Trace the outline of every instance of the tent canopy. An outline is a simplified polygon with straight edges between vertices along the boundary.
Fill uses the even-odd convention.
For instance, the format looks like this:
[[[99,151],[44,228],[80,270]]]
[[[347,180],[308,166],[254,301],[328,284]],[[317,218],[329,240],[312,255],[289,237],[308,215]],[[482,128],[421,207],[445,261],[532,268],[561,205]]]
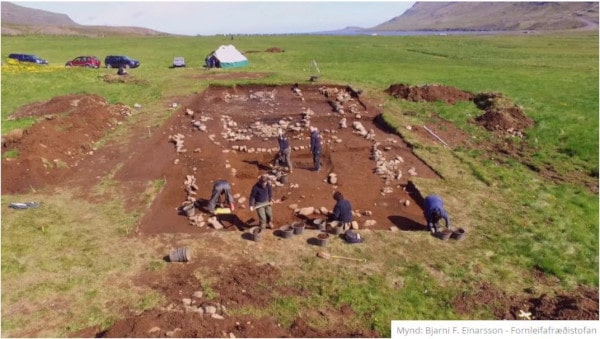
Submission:
[[[207,67],[216,67],[225,68],[242,67],[248,65],[248,61],[246,57],[241,53],[232,45],[222,45],[216,50],[209,54],[206,59]]]

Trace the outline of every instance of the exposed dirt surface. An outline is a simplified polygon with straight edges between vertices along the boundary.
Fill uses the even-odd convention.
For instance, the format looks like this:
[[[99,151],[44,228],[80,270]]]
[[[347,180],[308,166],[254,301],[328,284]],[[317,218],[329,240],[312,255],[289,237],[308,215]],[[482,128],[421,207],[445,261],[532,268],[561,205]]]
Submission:
[[[514,105],[511,100],[498,93],[480,93],[475,96],[473,100],[477,107],[485,111],[485,114],[477,117],[476,122],[483,126],[488,130],[493,131],[503,131],[519,135],[524,130],[533,126],[535,122],[523,114],[523,110],[520,106]]]
[[[247,199],[252,186],[263,172],[281,176],[281,172],[271,170],[268,164],[273,160],[277,147],[276,135],[279,129],[286,130],[291,140],[294,171],[286,176],[286,183],[274,185],[274,198],[283,201],[272,206],[276,226],[323,216],[316,212],[306,217],[297,216],[289,205],[331,209],[333,205],[332,193],[338,188],[351,203],[361,230],[387,231],[392,224],[403,230],[425,231],[421,207],[422,197],[409,180],[413,177],[437,178],[436,173],[412,153],[410,147],[397,135],[380,126],[374,103],[367,98],[352,96],[343,86],[238,86],[231,87],[212,86],[200,94],[186,98],[178,98],[176,107],[168,104],[173,113],[160,127],[132,126],[128,140],[123,143],[108,142],[96,151],[91,147],[130,114],[144,114],[122,105],[110,105],[97,96],[69,95],[23,107],[15,115],[40,117],[40,121],[17,137],[5,142],[2,151],[18,149],[18,157],[12,160],[2,159],[2,194],[23,192],[33,189],[58,189],[63,185],[86,188],[112,173],[130,200],[123,203],[132,208],[144,206],[139,193],[153,181],[164,180],[165,184],[138,225],[137,236],[171,233],[239,232],[241,241],[246,230],[256,224],[256,215],[247,208]],[[281,272],[269,265],[258,265],[245,257],[226,262],[206,256],[188,263],[175,263],[159,273],[145,272],[137,284],[148,286],[164,294],[169,302],[162,307],[121,320],[108,329],[88,329],[74,335],[80,337],[224,337],[378,337],[378,333],[368,330],[353,330],[344,326],[344,318],[354,313],[350,306],[315,311],[329,318],[330,327],[317,329],[308,325],[307,319],[298,316],[289,327],[277,323],[277,315],[260,318],[244,315],[231,315],[231,311],[247,305],[266,306],[274,295],[303,296],[306,291],[285,287],[273,287]],[[509,299],[508,305],[535,313],[535,319],[585,319],[598,317],[597,291],[585,291],[578,290],[572,296],[543,297],[527,300],[515,300],[494,291],[493,297]],[[189,195],[197,198],[197,214],[201,214],[211,193],[213,180],[228,179],[233,185],[233,194],[239,194],[235,216],[218,218],[226,228],[218,231],[205,224],[194,223],[177,211]],[[198,272],[204,269],[219,272],[221,283],[217,291],[220,299],[216,301],[196,293],[201,282]],[[315,173],[309,151],[308,124],[319,128],[323,139],[322,171]],[[463,296],[454,301],[456,309],[466,311],[487,297],[483,287],[475,296]],[[464,134],[452,139],[449,123],[440,119],[430,127],[449,142],[460,143]],[[395,158],[393,173],[377,171],[376,157],[382,163]],[[186,192],[185,182],[192,175],[198,188],[192,193]],[[328,184],[328,173],[337,173],[337,185]],[[213,306],[217,316],[199,312],[207,306]],[[237,73],[238,76],[263,76],[265,74]],[[374,224],[364,227],[366,220],[374,220]],[[463,94],[452,100],[465,100]],[[552,318],[545,310],[553,308]],[[344,116],[348,127],[341,127]],[[363,133],[354,124],[361,123]],[[373,149],[374,141],[378,141],[378,149]],[[276,236],[270,232],[262,237]],[[175,139],[182,141],[178,148]]]
[[[103,98],[92,95],[68,95],[54,98],[46,102],[27,105],[15,112],[14,117],[39,117],[39,121],[31,127],[23,132],[21,138],[13,138],[3,142],[3,152],[12,149],[18,150],[18,158],[12,158],[2,159],[2,194],[18,193],[33,189],[37,189],[49,185],[59,185],[78,171],[80,167],[86,167],[94,157],[93,145],[101,139],[131,113],[129,107],[122,105],[109,105]],[[96,180],[95,175],[88,180]]]
[[[266,50],[266,52],[273,53],[280,53],[284,52],[284,50],[277,47],[271,47]]]
[[[599,320],[598,300],[598,290],[586,287],[579,287],[570,294],[548,295],[544,294],[538,297],[518,297],[507,295],[502,291],[496,289],[485,283],[481,283],[474,292],[464,293],[455,298],[454,303],[455,310],[459,313],[467,314],[474,308],[480,308],[489,307],[497,319],[510,320]]]
[[[354,313],[346,304],[339,309],[320,309],[315,311],[326,317],[331,325],[328,329],[319,329],[309,326],[303,317],[297,316],[288,327],[278,323],[276,314],[259,318],[246,315],[231,315],[231,310],[250,305],[264,307],[276,296],[299,296],[306,295],[307,291],[293,289],[275,285],[281,273],[278,269],[267,264],[259,265],[243,259],[238,262],[223,262],[214,257],[210,258],[203,257],[188,263],[179,263],[169,267],[167,272],[156,274],[148,273],[139,277],[139,284],[146,285],[166,296],[169,302],[163,307],[132,316],[116,322],[110,329],[101,332],[99,328],[90,328],[74,334],[74,337],[226,337],[234,336],[238,337],[379,337],[378,333],[370,330],[349,330],[344,324],[346,319]],[[217,300],[208,298],[198,290],[202,282],[199,273],[206,269],[215,270],[218,274],[220,283],[216,285],[214,293],[219,295]],[[214,307],[214,316],[203,310]]]
[[[454,104],[459,101],[471,101],[473,98],[473,94],[468,92],[457,89],[453,87],[435,84],[430,85],[416,86],[401,84],[393,84],[385,91],[394,97],[416,102],[423,101],[442,101],[450,104]]]
[[[385,91],[389,94],[400,99],[418,102],[423,101],[442,101],[450,104],[454,104],[459,101],[472,101],[483,113],[472,120],[472,123],[479,125],[496,135],[496,142],[469,142],[469,136],[452,124],[432,112],[429,126],[406,126],[419,136],[421,140],[438,143],[446,143],[449,147],[466,146],[481,149],[492,159],[502,162],[511,159],[516,159],[545,179],[557,183],[575,183],[583,186],[593,193],[598,193],[598,178],[596,174],[579,170],[567,172],[561,172],[549,165],[536,165],[534,159],[537,151],[519,140],[527,137],[526,130],[534,126],[536,122],[525,115],[522,107],[513,103],[511,99],[500,93],[483,93],[473,94],[449,86],[437,85],[411,86],[403,84],[393,84]],[[411,111],[404,114],[411,115]]]

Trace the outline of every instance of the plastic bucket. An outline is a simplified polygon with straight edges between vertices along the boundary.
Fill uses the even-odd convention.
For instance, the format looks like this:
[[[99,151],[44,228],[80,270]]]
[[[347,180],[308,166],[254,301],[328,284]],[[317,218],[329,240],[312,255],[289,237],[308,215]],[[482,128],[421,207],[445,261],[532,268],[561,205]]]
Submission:
[[[303,222],[299,222],[292,225],[294,234],[301,234],[303,233],[305,228],[305,224]]]
[[[195,215],[195,207],[193,203],[184,205],[182,209],[186,215],[186,216],[191,217]]]
[[[252,239],[255,241],[259,241],[261,237],[262,233],[262,228],[260,227],[256,227],[252,232]]]
[[[287,239],[292,237],[294,233],[294,228],[288,225],[285,225],[280,228],[280,231],[283,238]]]
[[[446,241],[452,236],[453,232],[450,230],[446,229],[439,232],[439,235],[440,239]]]
[[[458,228],[453,231],[452,236],[453,239],[458,240],[462,239],[465,233],[465,230],[462,228]]]
[[[340,225],[338,226],[332,227],[331,229],[331,233],[335,235],[338,235],[343,233],[344,231],[342,226]]]
[[[170,251],[169,258],[170,262],[187,262],[191,260],[191,253],[186,249],[188,248],[177,248]]]
[[[320,246],[325,246],[328,244],[329,238],[329,234],[325,232],[322,232],[316,237],[317,241],[317,245]]]

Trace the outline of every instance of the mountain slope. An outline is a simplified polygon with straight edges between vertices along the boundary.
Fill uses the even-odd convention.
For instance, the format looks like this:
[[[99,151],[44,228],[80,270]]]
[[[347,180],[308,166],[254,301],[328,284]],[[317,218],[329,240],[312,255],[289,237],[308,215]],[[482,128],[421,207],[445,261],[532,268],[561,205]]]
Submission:
[[[128,35],[154,36],[159,35],[170,35],[170,34],[139,27],[94,26],[81,25],[73,21],[70,17],[65,14],[60,14],[21,6],[8,2],[1,2],[1,25],[2,35],[24,35],[33,34],[56,35],[74,35],[95,36]]]
[[[521,30],[561,30],[587,28],[593,28],[598,29],[598,2],[417,2],[403,14],[375,27],[368,29],[381,31],[456,30],[508,31]]]

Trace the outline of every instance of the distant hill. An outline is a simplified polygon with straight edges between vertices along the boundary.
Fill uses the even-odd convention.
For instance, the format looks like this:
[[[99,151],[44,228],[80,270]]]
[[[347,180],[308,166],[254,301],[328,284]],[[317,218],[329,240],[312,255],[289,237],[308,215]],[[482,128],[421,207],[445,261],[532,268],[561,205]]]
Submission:
[[[2,2],[0,3],[1,9],[1,31],[2,35],[27,35],[32,34],[55,35],[73,35],[96,36],[135,35],[146,36],[169,35],[170,34],[139,27],[96,26],[81,25],[73,21],[70,17],[65,14],[60,14],[21,6],[8,2]]]
[[[598,29],[598,2],[417,2],[411,8],[401,15],[367,30],[372,31],[502,31],[537,30]]]

